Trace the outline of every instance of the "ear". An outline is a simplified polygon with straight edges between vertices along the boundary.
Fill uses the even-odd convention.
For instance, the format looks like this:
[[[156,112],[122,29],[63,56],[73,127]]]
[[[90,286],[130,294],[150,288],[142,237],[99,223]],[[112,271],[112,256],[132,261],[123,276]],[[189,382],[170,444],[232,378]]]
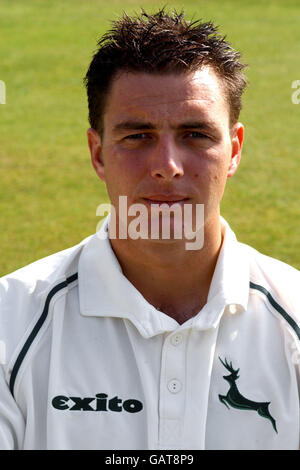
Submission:
[[[232,148],[230,164],[228,170],[227,177],[229,178],[234,175],[239,165],[241,157],[241,154],[244,137],[244,128],[243,124],[238,122],[233,127],[231,140]]]
[[[104,165],[102,155],[102,147],[101,138],[98,132],[92,128],[88,128],[87,133],[88,144],[90,151],[92,164],[97,174],[101,180],[105,182],[105,176]]]

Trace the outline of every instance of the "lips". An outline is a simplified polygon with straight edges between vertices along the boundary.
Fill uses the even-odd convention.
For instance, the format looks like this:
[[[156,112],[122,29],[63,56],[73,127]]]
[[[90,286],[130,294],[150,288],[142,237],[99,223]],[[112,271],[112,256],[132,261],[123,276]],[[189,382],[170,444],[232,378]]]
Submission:
[[[170,206],[174,204],[178,204],[182,206],[190,200],[190,198],[183,195],[174,194],[170,195],[158,194],[154,194],[156,195],[151,195],[142,198],[143,202],[149,207],[154,204],[160,205],[163,204]]]
[[[156,194],[154,195],[150,195],[146,197],[143,197],[144,200],[149,202],[152,203],[159,203],[157,204],[166,203],[177,203],[189,200],[190,198],[184,195],[174,194],[169,195],[161,194]]]

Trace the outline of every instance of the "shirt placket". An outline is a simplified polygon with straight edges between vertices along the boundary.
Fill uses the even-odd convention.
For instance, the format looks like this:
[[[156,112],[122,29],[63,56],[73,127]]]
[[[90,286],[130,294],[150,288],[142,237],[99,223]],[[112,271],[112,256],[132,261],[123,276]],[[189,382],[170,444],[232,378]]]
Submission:
[[[200,330],[192,327],[184,330],[177,330],[165,338],[162,351],[162,358],[160,382],[159,413],[159,449],[205,449],[206,422],[212,367],[218,331],[218,325],[204,330]]]
[[[174,333],[167,335],[164,341],[162,352],[162,363],[160,381],[159,414],[159,449],[169,449],[180,448],[182,444],[182,437],[185,411],[186,393],[186,350],[189,333],[189,329],[172,332]]]

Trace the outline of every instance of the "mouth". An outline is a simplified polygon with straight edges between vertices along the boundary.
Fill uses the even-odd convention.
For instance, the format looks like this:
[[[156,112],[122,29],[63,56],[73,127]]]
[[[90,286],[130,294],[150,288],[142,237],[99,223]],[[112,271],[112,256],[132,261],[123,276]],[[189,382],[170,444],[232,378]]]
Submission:
[[[170,206],[177,203],[182,205],[183,204],[190,200],[190,198],[183,195],[174,194],[170,195],[155,194],[155,195],[148,196],[141,199],[148,205],[157,204],[166,204]]]

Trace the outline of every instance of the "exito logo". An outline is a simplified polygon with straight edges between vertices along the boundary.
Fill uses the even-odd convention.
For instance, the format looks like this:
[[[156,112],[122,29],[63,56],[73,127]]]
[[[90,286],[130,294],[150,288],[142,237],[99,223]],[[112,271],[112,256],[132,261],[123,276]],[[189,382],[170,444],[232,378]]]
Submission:
[[[58,410],[81,411],[89,411],[108,412],[106,411],[121,412],[124,410],[129,413],[135,413],[140,412],[143,408],[143,404],[139,400],[133,399],[127,399],[124,401],[117,396],[109,399],[107,394],[103,393],[98,393],[93,397],[78,397],[74,396],[70,397],[62,395],[55,396],[52,401],[52,406]]]
[[[6,86],[4,81],[0,80],[0,104],[6,104]]]

